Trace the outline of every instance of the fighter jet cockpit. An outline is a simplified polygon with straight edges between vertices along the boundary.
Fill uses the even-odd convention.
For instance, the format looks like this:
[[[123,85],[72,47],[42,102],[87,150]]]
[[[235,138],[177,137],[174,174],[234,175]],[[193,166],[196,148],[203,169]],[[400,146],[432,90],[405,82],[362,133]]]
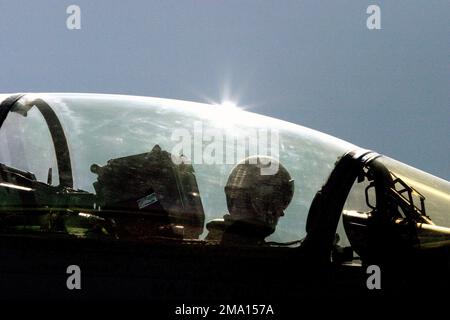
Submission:
[[[450,246],[450,186],[448,182],[328,135],[290,123],[244,111],[235,107],[153,98],[84,94],[29,94],[4,97],[0,113],[0,233],[5,234],[119,241],[166,242],[203,245],[265,246],[297,249],[305,245],[317,250],[332,250],[334,259],[350,260],[380,254],[387,248],[424,248]]]

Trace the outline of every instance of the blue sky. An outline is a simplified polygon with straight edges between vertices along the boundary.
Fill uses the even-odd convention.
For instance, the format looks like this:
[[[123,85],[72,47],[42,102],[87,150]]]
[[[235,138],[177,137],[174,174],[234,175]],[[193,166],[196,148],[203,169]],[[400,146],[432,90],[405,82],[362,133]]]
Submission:
[[[269,1],[263,0],[171,1],[89,1],[73,0],[9,1],[1,0],[0,5],[0,92],[46,91],[120,93],[182,99],[203,102],[231,99],[255,112],[280,118],[331,134],[366,148],[373,149],[450,181],[450,1]],[[381,30],[367,30],[366,25],[366,7],[375,3],[381,7]],[[66,25],[66,9],[71,3],[81,7],[81,30],[67,30]]]

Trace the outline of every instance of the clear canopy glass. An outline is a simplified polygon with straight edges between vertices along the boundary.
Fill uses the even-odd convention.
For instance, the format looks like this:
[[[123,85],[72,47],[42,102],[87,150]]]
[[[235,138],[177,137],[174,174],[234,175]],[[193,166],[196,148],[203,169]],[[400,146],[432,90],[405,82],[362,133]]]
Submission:
[[[152,152],[156,146],[162,152],[166,151],[172,156],[181,158],[192,165],[204,213],[204,222],[200,238],[204,238],[208,232],[206,224],[229,213],[224,189],[234,166],[246,157],[254,155],[267,155],[279,160],[280,164],[287,170],[293,180],[293,197],[280,218],[276,230],[267,240],[281,242],[295,241],[304,237],[306,219],[312,199],[330,174],[338,158],[356,146],[325,134],[290,123],[241,110],[237,108],[164,99],[108,95],[74,94],[45,94],[38,97],[50,105],[58,117],[66,136],[70,154],[73,177],[73,189],[96,194],[100,189],[94,187],[99,183],[99,175],[91,167],[102,168],[108,165],[108,161]],[[42,118],[35,109],[29,106],[37,96],[27,95],[16,104],[0,131],[0,162],[33,173],[41,182],[47,182],[50,168],[52,172],[52,184],[58,184],[56,159],[51,147],[51,138]],[[19,150],[6,142],[16,130],[14,139],[21,139],[25,150]],[[162,206],[169,211],[176,209],[160,199]],[[133,188],[133,182],[122,182],[123,188]],[[149,195],[141,194],[141,200]]]

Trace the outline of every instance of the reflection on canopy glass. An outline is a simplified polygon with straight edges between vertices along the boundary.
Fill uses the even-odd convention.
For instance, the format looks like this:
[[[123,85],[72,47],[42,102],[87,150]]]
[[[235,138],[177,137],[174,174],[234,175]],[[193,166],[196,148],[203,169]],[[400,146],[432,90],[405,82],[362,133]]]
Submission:
[[[235,109],[229,110],[224,107],[150,98],[72,94],[53,94],[41,97],[37,103],[31,95],[23,98],[13,107],[0,132],[0,160],[11,177],[23,177],[33,191],[27,210],[37,213],[22,215],[23,199],[30,195],[24,190],[9,191],[2,202],[2,210],[9,210],[12,221],[3,224],[13,228],[51,229],[57,232],[67,231],[77,235],[89,225],[94,225],[99,234],[119,238],[146,238],[158,236],[189,239],[208,238],[207,222],[213,227],[230,214],[225,188],[234,167],[249,156],[264,155],[260,153],[262,143],[266,143],[269,157],[286,169],[287,182],[275,183],[276,177],[253,181],[249,186],[255,196],[248,204],[255,212],[270,212],[270,217],[278,215],[276,229],[266,240],[288,242],[304,238],[306,218],[311,201],[332,170],[338,157],[355,146],[329,136],[289,123]],[[39,114],[40,103],[47,103],[58,117],[53,122]],[[61,127],[67,143],[59,143],[53,151],[52,142],[55,127]],[[70,154],[70,168],[58,169],[58,158],[62,158]],[[70,175],[74,178],[70,185],[59,184],[59,176]],[[288,203],[282,203],[286,192],[291,192]],[[33,132],[47,138],[37,141]],[[272,154],[276,142],[277,150]],[[262,220],[254,219],[252,224]],[[47,225],[54,220],[51,228]]]

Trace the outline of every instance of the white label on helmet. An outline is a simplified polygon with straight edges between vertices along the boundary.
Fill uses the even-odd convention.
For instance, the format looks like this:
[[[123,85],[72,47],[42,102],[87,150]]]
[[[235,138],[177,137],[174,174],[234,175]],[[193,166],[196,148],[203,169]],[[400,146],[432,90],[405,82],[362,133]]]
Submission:
[[[137,201],[139,209],[142,209],[152,204],[157,202],[158,201],[157,197],[155,193],[153,193],[151,194],[146,196],[138,200]]]

